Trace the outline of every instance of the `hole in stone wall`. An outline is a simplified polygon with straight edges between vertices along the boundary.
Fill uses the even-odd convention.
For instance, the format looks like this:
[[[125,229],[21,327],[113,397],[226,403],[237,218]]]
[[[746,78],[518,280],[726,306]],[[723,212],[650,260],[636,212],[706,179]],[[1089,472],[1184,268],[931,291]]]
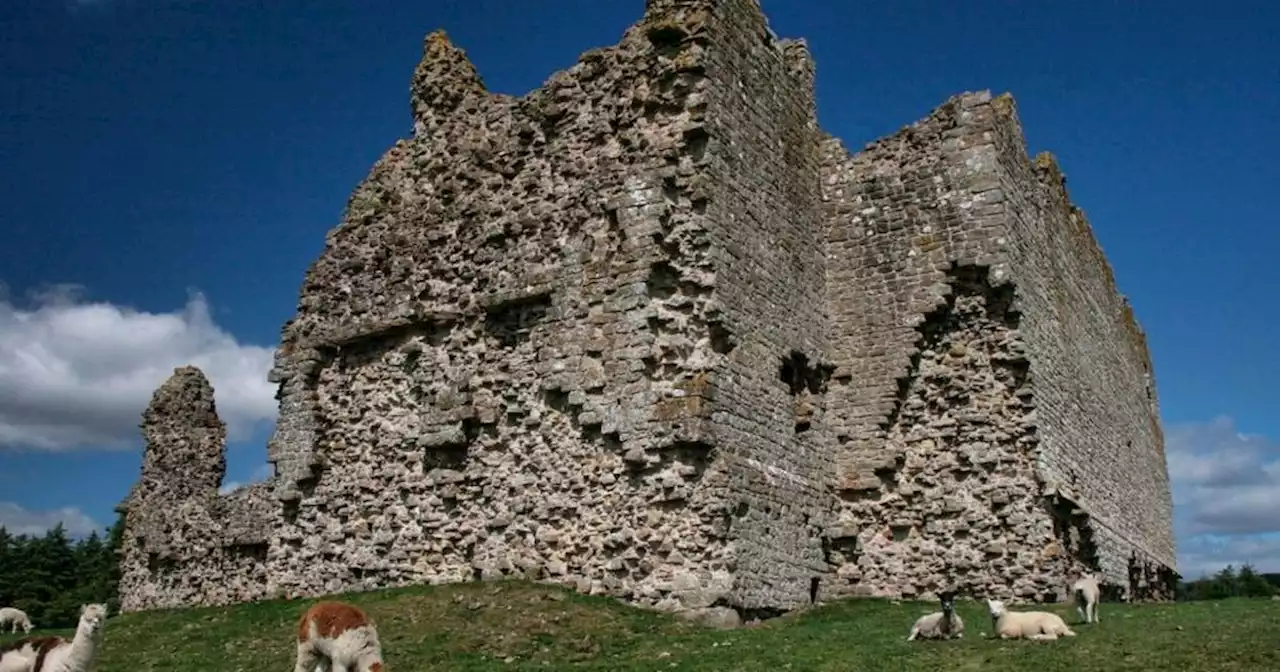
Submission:
[[[459,440],[443,443],[425,448],[423,454],[423,464],[425,472],[434,469],[446,469],[461,471],[465,469],[470,447],[479,436],[483,428],[477,418],[467,418],[462,423],[462,435]]]
[[[1176,596],[1177,574],[1169,569],[1138,557],[1135,551],[1131,553],[1128,563],[1129,576],[1128,596],[1129,602],[1160,601],[1172,599]]]
[[[668,177],[663,180],[662,189],[663,196],[665,201],[670,204],[678,204],[682,191],[678,186],[674,178]]]
[[[711,136],[705,128],[701,127],[696,127],[684,131],[685,149],[695,162],[701,161],[704,157],[709,146]]]
[[[608,232],[619,242],[626,241],[626,231],[622,226],[618,217],[618,213],[616,209],[610,209],[606,211]]]
[[[422,354],[422,350],[414,350],[406,354],[401,366],[402,371],[410,375],[416,372]]]
[[[680,282],[680,272],[666,262],[657,262],[651,266],[646,282],[647,296],[661,300],[669,299],[677,293]]]
[[[559,389],[543,389],[543,402],[550,408],[559,412],[567,414],[570,412],[569,399],[569,392]]]
[[[710,463],[714,446],[710,443],[699,441],[677,441],[667,448],[663,452],[687,464],[691,464],[696,467],[700,475]]]
[[[300,502],[297,500],[284,501],[282,507],[282,515],[286,523],[291,524],[297,523],[296,522],[300,512]]]
[[[296,481],[296,486],[304,498],[308,498],[313,496],[318,485],[322,469],[314,465],[308,474]]]
[[[809,600],[810,604],[816,603],[820,587],[820,577],[812,577],[810,581],[809,594]]]
[[[432,448],[425,452],[423,458],[424,470],[428,471],[441,468],[460,471],[465,468],[469,447],[464,445],[452,445]]]
[[[1092,526],[1087,515],[1075,503],[1064,497],[1055,496],[1047,498],[1045,505],[1051,517],[1055,537],[1062,546],[1067,557],[1072,558],[1095,571],[1099,565],[1099,557]]]
[[[153,574],[166,574],[171,572],[176,569],[177,564],[171,557],[162,557],[157,553],[148,553],[148,560],[147,564],[149,572]]]
[[[228,547],[228,555],[233,559],[245,559],[260,562],[266,562],[268,553],[268,543],[254,543],[252,544],[236,544]]]
[[[551,307],[551,294],[540,294],[510,301],[490,307],[485,319],[485,332],[505,348],[513,348],[528,339],[533,328],[546,319]]]
[[[683,41],[689,34],[684,27],[672,22],[663,22],[649,26],[646,31],[646,36],[652,46],[662,54],[669,57],[679,50]]]
[[[708,334],[711,347],[713,351],[719,354],[726,355],[732,352],[736,345],[736,340],[732,332],[721,322],[717,321],[713,321],[708,324]]]
[[[834,371],[834,367],[826,364],[810,364],[807,356],[801,352],[793,350],[783,359],[779,368],[779,378],[788,385],[790,393],[794,396],[807,392],[811,394],[821,394],[825,392],[828,381]]]

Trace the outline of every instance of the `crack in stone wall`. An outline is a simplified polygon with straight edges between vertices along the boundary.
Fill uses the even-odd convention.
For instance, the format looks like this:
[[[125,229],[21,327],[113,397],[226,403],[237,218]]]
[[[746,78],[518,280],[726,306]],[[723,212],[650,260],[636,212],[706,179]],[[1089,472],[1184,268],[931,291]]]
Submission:
[[[174,372],[143,419],[147,445],[141,479],[129,497],[122,597],[127,611],[520,575],[663,609],[734,611],[749,619],[848,594],[929,595],[946,585],[997,592],[1007,599],[1055,599],[1072,567],[1099,567],[1128,593],[1158,599],[1173,558],[1165,547],[1167,483],[1150,363],[1141,331],[1116,291],[1086,224],[1046,166],[1027,159],[1011,102],[984,93],[957,95],[927,118],[850,156],[815,120],[813,62],[804,43],[773,36],[755,0],[648,0],[644,17],[614,46],[590,51],[525,97],[492,94],[463,52],[438,31],[428,36],[410,87],[415,130],[377,160],[303,280],[296,314],[284,327],[272,373],[281,409],[268,450],[274,478],[220,497],[223,436],[206,380],[192,367]],[[1064,403],[1116,404],[1139,421],[1114,475],[1099,468],[1075,444],[1099,447],[1123,418],[1084,424]],[[1090,304],[1106,306],[1095,336],[1052,327]],[[1146,479],[1138,493],[1117,492],[1117,477]],[[1033,248],[1068,247],[1065,262]],[[1111,367],[1112,378],[1089,377],[1089,367]]]

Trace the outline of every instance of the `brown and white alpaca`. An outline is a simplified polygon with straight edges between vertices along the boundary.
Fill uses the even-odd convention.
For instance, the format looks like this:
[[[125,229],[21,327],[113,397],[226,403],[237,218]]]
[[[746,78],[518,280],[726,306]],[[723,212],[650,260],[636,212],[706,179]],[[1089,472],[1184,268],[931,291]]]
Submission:
[[[1096,576],[1092,574],[1085,574],[1072,584],[1072,592],[1077,608],[1077,612],[1084,623],[1099,623],[1097,608],[1100,596],[1100,587]]]
[[[80,618],[74,638],[70,641],[59,637],[57,643],[42,645],[38,651],[30,672],[91,672],[101,642],[103,625],[107,616],[107,607],[103,604],[82,605]]]
[[[27,614],[23,611],[14,607],[4,607],[0,609],[0,629],[7,625],[10,627],[10,631],[15,633],[21,628],[25,633],[29,634],[33,626]]]
[[[333,672],[386,672],[376,626],[360,608],[342,602],[326,601],[315,604],[304,613],[298,624],[296,672],[315,672],[319,670]]]
[[[65,641],[63,637],[51,636],[27,637],[0,646],[0,672],[30,672],[41,650],[48,650]]]

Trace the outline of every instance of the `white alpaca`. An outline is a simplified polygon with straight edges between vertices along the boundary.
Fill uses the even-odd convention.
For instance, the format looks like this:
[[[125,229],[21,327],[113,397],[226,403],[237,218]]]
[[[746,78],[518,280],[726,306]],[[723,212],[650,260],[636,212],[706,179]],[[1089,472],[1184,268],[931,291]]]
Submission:
[[[1092,574],[1085,574],[1072,585],[1072,592],[1077,608],[1077,612],[1084,623],[1098,623],[1100,619],[1097,614],[1097,607],[1100,596],[1100,588],[1096,576]]]
[[[60,638],[60,643],[48,648],[41,647],[30,672],[89,672],[93,669],[95,658],[101,642],[102,630],[107,614],[107,607],[102,604],[88,604],[81,607],[81,614],[74,638],[70,641]]]
[[[0,629],[6,625],[10,626],[10,632],[16,633],[20,627],[24,632],[29,634],[33,626],[27,614],[22,610],[12,607],[4,607],[0,609]]]
[[[296,672],[386,672],[376,627],[363,611],[352,605],[340,602],[321,602],[314,605],[304,613],[298,624]]]
[[[955,612],[954,601],[955,593],[948,591],[939,595],[942,611],[929,614],[921,617],[914,623],[907,640],[912,641],[918,638],[937,639],[962,638],[964,629],[963,621]]]
[[[1041,611],[1023,612],[1008,612],[1002,601],[988,599],[988,605],[995,633],[1000,639],[1023,638],[1035,640],[1055,640],[1060,636],[1072,636],[1076,635],[1057,614]]]

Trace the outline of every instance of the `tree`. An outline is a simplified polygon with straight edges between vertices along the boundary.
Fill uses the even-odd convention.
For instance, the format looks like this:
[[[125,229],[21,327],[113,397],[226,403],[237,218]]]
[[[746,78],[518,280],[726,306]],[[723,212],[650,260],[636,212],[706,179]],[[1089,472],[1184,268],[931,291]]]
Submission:
[[[1210,584],[1208,594],[1208,599],[1222,599],[1239,596],[1239,586],[1238,577],[1234,566],[1229,564],[1213,576]]]
[[[111,610],[115,611],[119,573],[116,553],[123,530],[122,521],[118,520],[115,526],[107,530],[105,538],[97,533],[73,542],[60,524],[41,537],[26,535],[14,535],[0,527],[0,601],[0,605],[15,606],[26,611],[38,628],[73,627],[77,621],[80,605],[90,602],[106,602]]]
[[[1246,597],[1269,597],[1275,593],[1275,588],[1261,575],[1257,573],[1251,565],[1246,563],[1241,567],[1237,579],[1239,595]]]

